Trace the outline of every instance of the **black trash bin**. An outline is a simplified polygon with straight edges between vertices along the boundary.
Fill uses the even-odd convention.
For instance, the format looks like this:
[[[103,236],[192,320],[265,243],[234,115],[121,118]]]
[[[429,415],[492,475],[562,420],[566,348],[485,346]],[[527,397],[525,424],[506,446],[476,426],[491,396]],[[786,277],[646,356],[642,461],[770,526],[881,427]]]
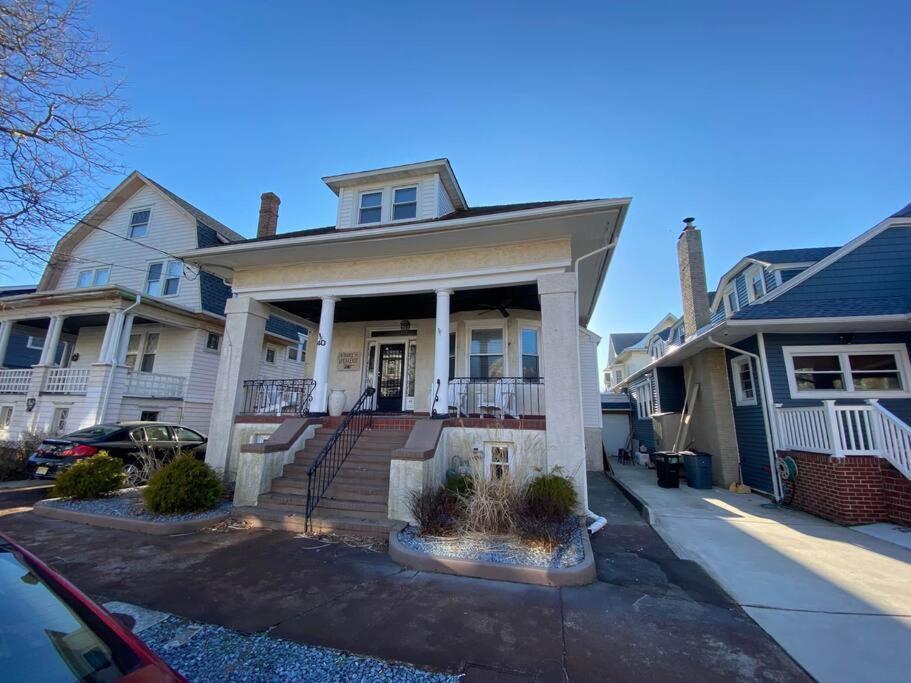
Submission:
[[[711,489],[713,485],[712,480],[712,457],[710,453],[686,451],[682,453],[685,473],[689,487],[697,489]]]
[[[681,463],[681,458],[679,454],[675,452],[654,452],[654,460],[656,465],[658,485],[663,488],[679,488],[679,471]]]

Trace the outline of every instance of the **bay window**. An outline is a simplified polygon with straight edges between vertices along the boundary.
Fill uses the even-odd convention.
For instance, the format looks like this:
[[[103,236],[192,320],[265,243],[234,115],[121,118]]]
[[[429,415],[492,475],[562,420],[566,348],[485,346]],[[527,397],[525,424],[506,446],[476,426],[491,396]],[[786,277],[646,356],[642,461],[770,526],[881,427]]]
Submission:
[[[504,333],[503,328],[495,328],[491,329],[471,329],[469,356],[469,375],[474,378],[496,378],[504,376]]]

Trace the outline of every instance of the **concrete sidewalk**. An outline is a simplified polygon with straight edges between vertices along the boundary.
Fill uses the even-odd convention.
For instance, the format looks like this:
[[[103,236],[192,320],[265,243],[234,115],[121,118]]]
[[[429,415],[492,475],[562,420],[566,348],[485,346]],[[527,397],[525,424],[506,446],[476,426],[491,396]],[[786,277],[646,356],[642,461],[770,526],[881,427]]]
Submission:
[[[654,470],[613,463],[615,479],[642,507],[643,515],[680,557],[697,561],[784,649],[822,683],[907,681],[911,658],[911,550],[804,513],[771,505],[769,499],[753,494],[737,494],[721,489],[699,491],[682,484],[680,489],[659,489]]]

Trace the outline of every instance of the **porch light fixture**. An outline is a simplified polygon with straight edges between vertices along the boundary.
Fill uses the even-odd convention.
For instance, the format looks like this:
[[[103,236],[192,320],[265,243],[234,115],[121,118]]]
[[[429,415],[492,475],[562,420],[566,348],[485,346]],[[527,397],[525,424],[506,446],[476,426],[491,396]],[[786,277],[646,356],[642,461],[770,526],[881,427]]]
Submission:
[[[406,332],[410,330],[411,328],[411,324],[410,320],[404,319],[400,321],[400,327],[401,331]]]
[[[34,398],[28,398],[26,401],[26,408],[27,412],[32,412],[35,407],[36,403],[36,399]]]

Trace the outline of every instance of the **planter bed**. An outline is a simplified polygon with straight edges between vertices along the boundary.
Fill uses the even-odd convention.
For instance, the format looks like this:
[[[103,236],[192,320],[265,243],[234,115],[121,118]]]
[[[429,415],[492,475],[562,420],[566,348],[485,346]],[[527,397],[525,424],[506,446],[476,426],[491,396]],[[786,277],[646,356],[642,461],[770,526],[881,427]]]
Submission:
[[[418,529],[410,525],[395,529],[390,533],[389,550],[390,556],[399,563],[416,569],[474,577],[551,586],[585,585],[595,581],[596,574],[592,550],[585,528],[581,521],[568,531],[565,542],[553,550],[532,547],[513,538],[458,537],[446,538],[420,536]]]
[[[146,508],[139,487],[125,490],[99,499],[79,500],[56,498],[40,501],[33,507],[37,514],[49,518],[155,535],[165,535],[190,532],[212,526],[228,517],[232,508],[230,502],[224,501],[212,510],[199,513],[164,515],[149,512]]]

